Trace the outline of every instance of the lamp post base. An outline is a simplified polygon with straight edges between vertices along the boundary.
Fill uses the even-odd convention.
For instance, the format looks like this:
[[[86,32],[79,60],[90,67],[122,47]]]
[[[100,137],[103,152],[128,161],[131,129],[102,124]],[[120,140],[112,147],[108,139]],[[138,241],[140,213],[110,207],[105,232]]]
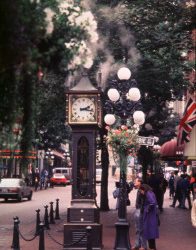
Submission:
[[[128,222],[126,221],[120,221],[116,223],[115,224],[116,230],[116,234],[115,245],[114,250],[130,250],[131,248],[131,246],[129,236],[129,226],[130,226]]]

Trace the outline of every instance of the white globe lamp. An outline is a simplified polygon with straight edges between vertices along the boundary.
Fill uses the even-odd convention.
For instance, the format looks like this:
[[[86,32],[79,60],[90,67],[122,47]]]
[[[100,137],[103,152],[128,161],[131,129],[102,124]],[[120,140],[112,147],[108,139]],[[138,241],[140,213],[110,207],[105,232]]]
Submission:
[[[112,88],[108,90],[107,94],[110,100],[114,102],[116,102],[118,99],[119,101],[120,95],[117,89],[113,88]]]
[[[140,90],[138,88],[134,87],[135,88],[130,88],[128,93],[129,97],[130,100],[133,101],[138,101],[141,97]]]
[[[141,111],[135,111],[133,115],[134,122],[138,124],[141,123],[143,123],[139,125],[142,125],[143,124],[145,120],[145,116],[143,112]]]
[[[134,123],[138,124],[139,125],[143,125],[145,121],[145,119],[142,119],[140,120],[135,121],[134,119]]]
[[[117,73],[118,78],[121,80],[126,80],[130,79],[131,75],[131,71],[127,68],[125,67],[123,67],[119,69]]]
[[[112,114],[106,114],[104,118],[104,122],[108,125],[113,125],[114,124],[116,120],[114,115]]]

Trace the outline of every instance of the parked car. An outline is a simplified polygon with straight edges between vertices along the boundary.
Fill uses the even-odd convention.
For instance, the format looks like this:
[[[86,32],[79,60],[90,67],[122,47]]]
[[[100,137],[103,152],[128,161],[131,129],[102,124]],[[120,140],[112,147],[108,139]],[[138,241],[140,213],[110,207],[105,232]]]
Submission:
[[[55,173],[57,174],[53,174],[53,175],[50,179],[50,183],[52,186],[55,185],[62,185],[66,186],[68,183],[66,177],[65,178],[64,174],[60,173]]]
[[[32,190],[26,183],[23,179],[19,178],[4,178],[0,180],[0,198],[4,198],[6,202],[9,199],[15,199],[19,201],[19,202],[22,201],[23,198],[26,198],[31,201],[33,192]]]

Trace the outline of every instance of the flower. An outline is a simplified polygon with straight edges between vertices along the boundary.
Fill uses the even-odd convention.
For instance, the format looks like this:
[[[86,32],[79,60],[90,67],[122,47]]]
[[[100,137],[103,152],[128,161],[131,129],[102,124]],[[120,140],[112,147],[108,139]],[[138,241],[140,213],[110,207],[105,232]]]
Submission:
[[[118,128],[112,128],[108,126],[107,127],[108,134],[106,138],[107,144],[111,146],[114,151],[120,155],[121,154],[129,155],[130,154],[134,154],[136,150],[138,143],[138,128],[133,126],[130,128],[124,125],[123,125]]]

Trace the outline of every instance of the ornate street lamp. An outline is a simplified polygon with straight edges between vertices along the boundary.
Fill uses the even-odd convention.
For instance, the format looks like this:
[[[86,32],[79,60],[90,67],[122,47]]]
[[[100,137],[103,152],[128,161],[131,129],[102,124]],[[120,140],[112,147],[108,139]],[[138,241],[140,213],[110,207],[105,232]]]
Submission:
[[[134,79],[130,80],[131,74],[130,70],[125,67],[120,68],[117,74],[118,80],[114,79],[109,82],[109,86],[107,90],[107,95],[109,99],[105,101],[104,108],[107,114],[105,115],[104,120],[106,124],[111,126],[115,124],[119,125],[116,131],[109,128],[108,134],[111,135],[110,142],[108,143],[116,150],[119,157],[120,173],[119,205],[118,212],[118,220],[115,224],[116,228],[116,234],[115,245],[114,249],[118,250],[122,249],[123,250],[130,249],[131,247],[129,236],[129,223],[127,220],[126,201],[127,203],[127,190],[126,177],[127,159],[128,153],[134,150],[134,143],[137,144],[137,136],[139,129],[139,125],[142,125],[145,121],[145,114],[141,111],[142,107],[140,100],[141,95],[139,90],[137,87],[137,83]],[[118,138],[113,137],[112,132],[123,135],[127,145],[121,144],[120,137]],[[111,143],[111,138],[114,138],[114,144]],[[127,139],[130,135],[131,140]]]
[[[54,163],[54,157],[55,159],[53,152],[49,147],[45,154],[45,158],[47,159],[48,167],[49,175],[52,176],[52,171]]]

